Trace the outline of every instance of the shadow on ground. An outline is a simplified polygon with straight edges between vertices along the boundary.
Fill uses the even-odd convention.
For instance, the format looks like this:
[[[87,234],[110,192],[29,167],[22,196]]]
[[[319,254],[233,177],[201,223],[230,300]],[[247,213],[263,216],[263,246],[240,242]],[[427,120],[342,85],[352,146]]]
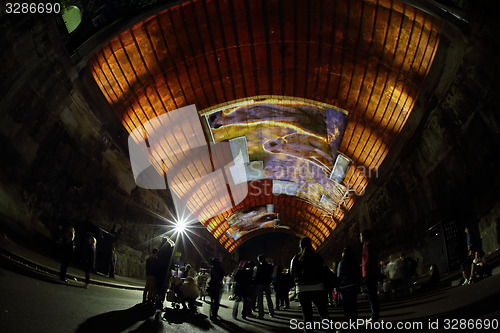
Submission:
[[[121,332],[130,327],[139,321],[146,320],[135,332],[152,333],[161,331],[162,324],[155,315],[155,321],[153,321],[149,318],[156,314],[154,307],[138,304],[129,309],[109,312],[98,315],[88,319],[84,322],[76,329],[76,333],[93,333],[98,332],[117,333]]]
[[[162,316],[164,320],[170,324],[180,324],[187,323],[192,325],[201,330],[208,330],[213,327],[212,323],[209,321],[207,316],[198,312],[194,313],[190,311],[182,309],[178,309],[166,308]]]
[[[149,318],[144,321],[138,328],[132,331],[129,332],[131,333],[159,333],[164,331],[163,328],[163,324],[161,321],[160,317],[161,313],[157,312],[154,318],[154,319]]]

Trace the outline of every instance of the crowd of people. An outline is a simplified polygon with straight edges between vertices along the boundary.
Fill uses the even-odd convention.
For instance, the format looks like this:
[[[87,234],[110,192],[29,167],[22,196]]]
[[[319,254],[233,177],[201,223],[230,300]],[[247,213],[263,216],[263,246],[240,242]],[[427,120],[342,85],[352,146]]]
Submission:
[[[417,277],[417,269],[418,261],[402,253],[397,258],[393,255],[389,256],[389,261],[386,265],[382,261],[380,265],[381,269],[381,274],[380,274],[384,295],[392,300],[396,292],[398,292],[404,295],[408,295],[414,293],[416,289],[417,283],[415,278]]]
[[[429,291],[439,286],[441,276],[437,264],[431,264],[428,273],[428,279],[420,284],[416,282],[418,261],[402,253],[398,257],[390,256],[387,264],[379,259],[379,247],[371,230],[364,230],[360,235],[361,261],[357,260],[356,251],[349,246],[342,250],[341,260],[335,264],[333,270],[327,266],[322,257],[313,250],[311,239],[306,236],[300,240],[298,253],[292,258],[289,267],[275,266],[269,262],[264,254],[260,254],[256,260],[242,260],[235,271],[226,275],[220,258],[212,258],[209,268],[196,273],[190,264],[172,268],[173,253],[175,244],[168,237],[164,237],[159,247],[152,250],[146,261],[146,282],[143,293],[142,304],[149,304],[159,309],[163,309],[165,299],[196,313],[196,300],[206,301],[206,296],[210,296],[210,320],[215,321],[219,320],[219,311],[221,298],[224,292],[233,294],[228,298],[234,301],[232,312],[233,318],[254,318],[265,319],[266,314],[275,318],[277,311],[289,309],[291,300],[298,300],[305,323],[313,321],[313,304],[322,319],[329,319],[328,305],[343,306],[345,320],[355,321],[358,317],[357,304],[359,292],[365,293],[370,305],[370,321],[378,321],[380,316],[379,289],[390,299],[394,299],[395,292],[400,291],[404,294],[411,294],[417,291]],[[468,255],[462,264],[463,284],[470,284],[491,274],[491,269],[484,260],[484,255],[479,249],[466,227]],[[66,282],[66,271],[74,255],[75,229],[69,228],[62,238],[60,279]],[[95,269],[96,247],[96,238],[92,235],[87,235],[81,263],[85,273],[85,287],[87,287],[90,279],[89,273]],[[274,303],[272,298],[273,290],[275,296]],[[267,312],[263,304],[267,303]]]
[[[344,309],[344,316],[346,320],[357,320],[357,298],[361,287],[365,286],[371,307],[371,320],[377,321],[379,317],[379,305],[377,287],[379,271],[378,266],[378,250],[377,245],[373,240],[373,233],[369,230],[361,233],[362,249],[362,260],[360,264],[356,259],[353,248],[345,248],[342,253],[342,259],[338,264],[335,273],[328,267],[322,257],[313,250],[311,239],[307,236],[301,239],[299,245],[299,252],[292,258],[289,269],[278,266],[274,269],[262,254],[257,257],[257,263],[250,261],[241,261],[233,276],[232,284],[234,292],[233,318],[237,318],[240,314],[243,319],[248,317],[265,318],[264,297],[268,307],[267,311],[270,317],[276,316],[276,311],[289,309],[291,299],[297,299],[301,308],[304,322],[313,322],[313,304],[322,319],[329,319],[328,302],[328,295],[334,290],[339,296]],[[275,303],[271,297],[271,285],[275,294]],[[242,308],[240,313],[240,303],[242,303]]]
[[[64,234],[61,235],[61,239],[59,241],[61,264],[59,275],[59,279],[66,284],[68,282],[66,278],[67,270],[75,256],[75,230],[73,227],[69,227]],[[84,271],[85,278],[84,283],[84,288],[88,288],[90,280],[90,272],[96,273],[95,264],[96,266],[96,251],[97,241],[93,234],[88,234],[84,239],[81,251],[80,263]],[[109,269],[109,276],[114,279],[114,267],[116,260],[113,248],[112,252],[112,256]]]
[[[371,320],[378,320],[379,305],[376,288],[378,255],[376,244],[372,242],[372,231],[362,232],[363,252],[361,265],[356,261],[353,248],[345,248],[335,273],[331,270],[320,255],[313,250],[311,239],[307,237],[300,239],[299,252],[290,261],[290,269],[279,266],[274,267],[262,253],[255,260],[245,260],[240,262],[237,269],[231,274],[225,274],[220,258],[213,258],[208,272],[194,273],[189,264],[184,269],[172,271],[170,289],[183,300],[189,300],[179,286],[185,284],[190,279],[194,279],[198,292],[195,296],[203,300],[205,296],[210,296],[210,320],[215,321],[219,320],[218,313],[223,292],[232,293],[231,298],[234,302],[232,312],[233,317],[265,319],[267,314],[272,318],[276,316],[277,311],[290,309],[290,300],[297,299],[300,304],[305,322],[313,322],[313,305],[316,307],[322,319],[329,319],[328,295],[334,288],[339,296],[344,307],[345,318],[355,320],[357,316],[357,295],[364,280],[372,310]],[[160,290],[155,274],[154,263],[158,261],[160,250],[154,249],[146,264],[147,278],[143,302],[153,302],[154,298],[159,299],[155,289]],[[267,310],[263,305],[267,303]],[[272,296],[274,290],[274,302]]]
[[[81,268],[83,269],[85,277],[84,282],[84,288],[88,288],[90,281],[90,273],[96,273],[97,243],[96,236],[90,232],[82,233],[79,238],[80,242],[77,244],[75,228],[71,226],[65,229],[59,224],[55,238],[55,242],[56,252],[61,260],[61,264],[59,272],[59,278],[63,283],[68,283],[67,276],[67,269],[74,260],[78,259]],[[100,267],[102,273],[105,270],[110,278],[115,278],[116,255],[114,246],[109,246],[109,255],[108,260],[100,260],[106,262],[106,265]],[[101,252],[101,259],[103,258]]]

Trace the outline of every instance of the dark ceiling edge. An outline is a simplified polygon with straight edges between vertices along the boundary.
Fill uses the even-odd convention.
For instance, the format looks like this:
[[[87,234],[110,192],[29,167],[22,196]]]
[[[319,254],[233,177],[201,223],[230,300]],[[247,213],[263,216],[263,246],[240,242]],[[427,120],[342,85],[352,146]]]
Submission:
[[[453,9],[440,4],[435,1],[431,0],[398,0],[410,6],[420,10],[436,18],[449,22],[453,26],[458,29],[464,32],[468,31],[468,21],[466,15],[462,11]]]
[[[88,58],[94,54],[98,49],[122,32],[147,19],[161,12],[169,9],[175,6],[192,2],[191,0],[175,0],[166,4],[162,4],[132,16],[127,16],[117,20],[99,30],[74,50],[69,50],[71,58],[77,69],[80,69],[87,65]],[[401,2],[431,15],[448,23],[448,25],[463,33],[468,32],[468,22],[457,13],[451,11],[445,8],[434,1],[430,0],[398,0]]]
[[[91,36],[74,50],[69,50],[71,58],[77,69],[78,70],[86,66],[88,58],[94,54],[96,50],[97,50],[110,41],[110,40],[124,31],[145,20],[161,12],[169,9],[180,4],[193,2],[189,0],[174,0],[165,4],[161,4],[150,9],[138,13],[131,16],[126,16],[115,21],[105,26],[101,29]]]

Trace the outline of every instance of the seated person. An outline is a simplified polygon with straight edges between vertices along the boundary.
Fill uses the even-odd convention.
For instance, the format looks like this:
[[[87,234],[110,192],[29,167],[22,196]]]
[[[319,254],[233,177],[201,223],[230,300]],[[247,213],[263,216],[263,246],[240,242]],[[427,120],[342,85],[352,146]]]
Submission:
[[[404,267],[402,258],[395,259],[393,255],[390,256],[390,261],[387,265],[384,274],[386,276],[383,283],[383,290],[385,295],[393,298],[392,293],[396,290],[404,286],[403,273]]]
[[[381,275],[383,276],[382,288],[385,296],[390,296],[392,292],[391,282],[391,278],[390,277],[394,275],[395,266],[395,262],[392,260],[392,256],[390,256],[389,261],[384,267]]]
[[[440,274],[436,264],[432,264],[429,269],[429,279],[421,285],[421,290],[424,291],[430,290],[435,288],[438,287],[440,280]]]
[[[491,270],[488,264],[485,262],[484,257],[479,251],[475,251],[475,256],[472,263],[470,277],[470,281],[478,281],[485,277],[490,276],[491,276]]]
[[[193,277],[193,270],[190,268],[192,268],[190,264],[187,264],[184,268],[179,274],[179,277],[183,279],[187,278],[188,277]]]
[[[417,274],[416,270],[418,265],[417,261],[411,257],[401,253],[400,259],[402,262],[402,277],[404,284],[403,289],[408,293],[412,293],[414,289],[415,282],[414,278]]]
[[[205,300],[205,298],[208,294],[206,289],[207,287],[207,282],[209,277],[208,273],[207,275],[205,270],[204,272],[200,272],[200,273],[196,278],[195,280],[197,284],[200,294],[200,299]]]
[[[189,277],[185,279],[181,279],[174,276],[171,281],[171,287],[172,289],[178,297],[179,301],[182,305],[184,310],[188,308],[191,311],[195,312],[197,311],[195,302],[199,295],[200,295],[198,287],[193,278]],[[188,306],[185,305],[187,301]]]

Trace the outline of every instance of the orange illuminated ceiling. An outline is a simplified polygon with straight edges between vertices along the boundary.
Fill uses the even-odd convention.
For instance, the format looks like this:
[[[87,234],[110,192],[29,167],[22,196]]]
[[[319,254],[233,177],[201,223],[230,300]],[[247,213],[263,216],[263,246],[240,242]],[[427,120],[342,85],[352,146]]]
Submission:
[[[240,99],[251,100],[266,98],[278,101],[300,101],[324,107],[335,107],[346,111],[348,116],[344,134],[338,151],[352,161],[342,185],[349,189],[331,212],[316,202],[295,195],[251,193],[273,185],[270,177],[249,183],[249,196],[231,209],[200,222],[230,251],[249,238],[266,231],[283,230],[272,228],[258,229],[237,239],[229,237],[227,220],[237,212],[272,204],[287,232],[310,237],[316,247],[326,239],[351,208],[387,154],[409,116],[437,49],[439,37],[439,22],[419,10],[397,1],[327,0],[320,1],[240,0],[228,1],[194,0],[170,8],[120,33],[96,52],[89,61],[95,80],[129,132],[160,115],[178,108],[194,104],[201,115],[208,114],[225,103],[233,104]]]

